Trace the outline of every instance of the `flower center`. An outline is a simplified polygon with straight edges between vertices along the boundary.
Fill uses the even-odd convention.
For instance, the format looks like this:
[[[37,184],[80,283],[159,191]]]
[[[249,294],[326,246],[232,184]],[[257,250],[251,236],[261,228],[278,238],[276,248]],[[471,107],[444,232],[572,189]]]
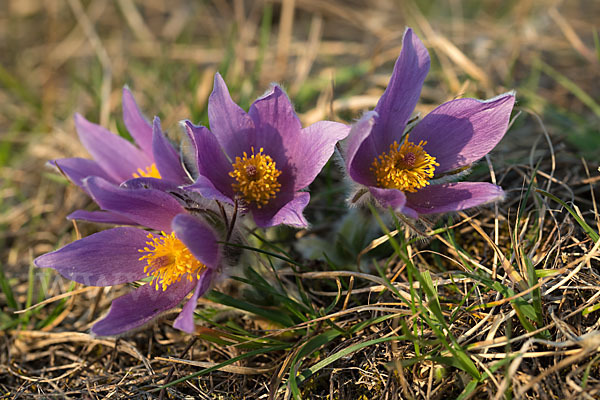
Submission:
[[[153,163],[149,166],[147,166],[145,170],[138,168],[137,171],[132,174],[134,178],[147,177],[160,179],[162,178],[159,171],[158,170],[155,163]]]
[[[419,189],[429,185],[429,179],[434,176],[435,167],[440,165],[435,161],[435,157],[431,157],[423,148],[427,143],[426,141],[420,141],[418,145],[408,141],[408,135],[401,146],[395,141],[390,147],[389,152],[385,152],[373,161],[370,169],[375,175],[377,183],[381,188],[391,188],[398,189],[405,192],[415,192]]]
[[[187,280],[191,282],[195,279],[199,279],[202,271],[207,267],[196,259],[182,242],[176,237],[174,232],[169,235],[162,231],[157,237],[150,233],[147,237],[152,241],[145,242],[148,246],[138,250],[141,253],[146,253],[138,260],[146,260],[147,264],[144,269],[145,274],[153,277],[152,283],[158,291],[161,285],[163,292],[170,285],[181,280],[182,276],[186,276]]]
[[[252,146],[252,154],[249,158],[246,152],[243,153],[243,158],[237,157],[235,161],[232,165],[234,169],[228,174],[237,180],[232,184],[233,190],[240,194],[243,199],[249,203],[255,203],[259,209],[268,203],[276,194],[280,190],[281,186],[277,179],[281,175],[281,171],[276,168],[276,164],[270,156],[263,154],[264,149],[260,148],[259,152],[256,155]]]

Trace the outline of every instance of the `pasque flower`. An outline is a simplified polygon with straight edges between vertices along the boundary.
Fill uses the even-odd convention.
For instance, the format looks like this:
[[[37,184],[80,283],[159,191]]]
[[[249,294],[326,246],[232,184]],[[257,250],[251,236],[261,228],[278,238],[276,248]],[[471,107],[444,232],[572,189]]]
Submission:
[[[208,198],[222,201],[231,204],[235,202],[252,212],[254,220],[259,227],[267,227],[283,224],[298,226],[308,225],[302,213],[310,198],[309,193],[301,190],[306,188],[315,178],[333,153],[336,143],[347,136],[350,127],[340,123],[328,121],[321,121],[303,129],[287,96],[279,86],[275,85],[263,96],[254,102],[247,113],[233,102],[221,75],[217,73],[214,80],[214,88],[208,103],[208,113],[210,129],[184,122],[197,150],[197,159],[199,176],[194,184],[186,188],[197,192]]]
[[[92,333],[99,336],[114,336],[142,327],[163,313],[176,306],[193,290],[193,294],[174,322],[174,327],[190,333],[194,331],[193,313],[198,299],[209,287],[221,269],[221,259],[217,233],[208,225],[197,217],[190,214],[170,195],[160,190],[121,188],[99,177],[88,177],[81,183],[101,207],[138,224],[153,229],[153,232],[133,227],[118,227],[96,233],[67,245],[60,249],[34,259],[36,267],[54,269],[67,278],[86,285],[97,286],[110,286],[140,280],[151,276],[150,282],[114,300],[107,315],[92,327]]]
[[[138,146],[133,144],[103,127],[88,121],[79,114],[75,114],[75,125],[81,142],[92,156],[94,160],[79,158],[68,158],[49,161],[58,168],[73,182],[84,189],[83,180],[89,176],[96,176],[101,177],[112,183],[119,184],[132,178],[143,177],[160,178],[179,184],[186,184],[190,182],[179,158],[179,154],[164,135],[158,117],[155,117],[152,125],[144,118],[131,93],[126,86],[123,90],[123,117],[125,125]],[[69,218],[99,222],[127,224],[131,221],[117,218],[114,214],[106,212],[91,212],[79,210],[69,216]]]
[[[467,98],[455,99],[439,106],[421,120],[407,133],[407,124],[419,97],[423,83],[431,65],[429,55],[420,39],[408,28],[404,34],[402,51],[395,64],[390,83],[373,111],[367,113],[352,126],[346,151],[345,160],[349,175],[356,182],[364,186],[382,207],[389,207],[410,217],[417,218],[422,214],[439,213],[462,210],[498,199],[503,195],[502,189],[494,184],[480,182],[467,182],[447,183],[447,178],[480,159],[493,149],[505,134],[515,99],[513,94],[509,93],[484,101]]]

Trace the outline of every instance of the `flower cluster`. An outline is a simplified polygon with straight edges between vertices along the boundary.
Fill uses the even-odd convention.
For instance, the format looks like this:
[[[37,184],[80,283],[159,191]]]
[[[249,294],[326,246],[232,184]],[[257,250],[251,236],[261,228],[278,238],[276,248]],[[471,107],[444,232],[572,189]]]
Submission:
[[[86,237],[35,259],[36,267],[54,269],[67,278],[86,285],[107,286],[142,280],[142,286],[114,300],[108,314],[93,326],[92,333],[99,336],[115,336],[142,327],[183,301],[191,291],[191,296],[174,322],[175,327],[187,332],[194,332],[193,313],[198,297],[203,295],[231,264],[222,248],[234,238],[235,225],[249,215],[257,227],[266,228],[284,224],[299,227],[309,225],[302,213],[311,198],[307,189],[333,154],[337,144],[348,136],[342,154],[348,175],[358,189],[350,198],[350,204],[364,196],[382,207],[412,218],[427,214],[461,210],[499,199],[503,196],[502,188],[489,183],[448,181],[492,150],[506,132],[514,100],[512,92],[489,100],[458,99],[442,104],[415,125],[409,123],[430,65],[429,53],[415,34],[408,28],[388,86],[376,107],[350,126],[338,122],[322,121],[303,128],[285,92],[276,84],[245,111],[234,102],[221,75],[217,73],[208,104],[209,127],[199,126],[187,120],[180,122],[195,150],[195,168],[186,168],[179,151],[168,139],[157,116],[151,125],[141,113],[128,88],[123,89],[123,120],[136,145],[75,114],[75,124],[80,140],[94,159],[69,158],[49,162],[88,194],[99,205],[100,211],[76,210],[69,218],[119,226]]]

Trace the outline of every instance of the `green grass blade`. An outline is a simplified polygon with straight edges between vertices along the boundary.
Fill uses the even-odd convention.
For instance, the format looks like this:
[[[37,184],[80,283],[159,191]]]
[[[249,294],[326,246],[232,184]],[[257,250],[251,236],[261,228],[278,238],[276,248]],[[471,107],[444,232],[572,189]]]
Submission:
[[[295,325],[295,323],[288,315],[261,308],[261,307],[234,298],[222,293],[212,290],[205,297],[210,300],[220,304],[247,311],[264,318],[270,321],[275,322],[283,326],[288,327]]]
[[[6,277],[4,273],[4,265],[0,262],[0,288],[4,294],[6,298],[7,303],[9,307],[16,311],[19,307],[14,297],[11,286]]]
[[[536,316],[535,320],[538,326],[538,327],[543,325],[543,314],[542,305],[541,292],[539,288],[536,289],[531,292],[532,300],[532,305],[534,309]],[[531,259],[524,254],[522,254],[522,259],[523,259],[527,269],[528,279],[530,287],[537,285],[538,281],[537,275]]]
[[[596,52],[597,58],[598,56],[598,61],[600,61],[600,39],[598,31],[595,30],[593,35]]]
[[[582,89],[578,86],[571,80],[549,65],[541,61],[540,61],[543,72],[558,82],[562,86],[568,90],[583,103],[591,109],[596,115],[596,116],[600,117],[600,106],[586,91]]]
[[[4,87],[27,103],[31,105],[34,109],[38,110],[41,108],[40,97],[32,92],[23,84],[21,80],[15,77],[5,68],[0,64],[0,85]]]
[[[473,379],[468,383],[460,394],[456,399],[459,400],[463,400],[471,397],[471,396],[476,389],[478,384],[479,383],[477,379]]]
[[[585,316],[595,311],[600,310],[600,303],[599,303],[592,306],[586,308],[582,311],[582,315]]]
[[[178,384],[197,377],[204,375],[228,365],[232,364],[238,361],[274,351],[289,349],[290,345],[285,345],[273,346],[265,349],[255,350],[230,359],[212,367],[203,370],[186,376],[178,379],[154,389],[148,390],[148,392],[156,392],[161,390]]]
[[[33,303],[33,297],[35,281],[35,273],[34,275],[35,268],[33,263],[29,266],[28,277],[28,282],[25,309],[30,308]],[[21,318],[25,326],[27,325],[30,317],[33,311],[31,310],[24,313]]]
[[[311,354],[321,347],[332,341],[334,339],[342,334],[336,330],[329,330],[311,339],[304,344],[290,365],[289,370],[289,379],[288,383],[291,391],[295,399],[301,399],[296,373],[299,369],[302,363],[303,359]]]
[[[600,355],[598,355],[592,359],[588,364],[586,367],[584,374],[581,380],[581,388],[584,389],[586,388],[588,379],[589,379],[591,369],[600,359]]]
[[[331,355],[303,371],[297,378],[298,383],[301,383],[320,370],[343,357],[347,356],[357,351],[375,344],[396,340],[405,340],[406,336],[390,336],[392,337],[387,337],[375,339],[352,345],[332,355]]]
[[[447,350],[460,362],[461,369],[468,373],[475,378],[479,379],[481,375],[479,371],[464,349],[458,343],[449,330],[439,302],[437,300],[437,293],[433,285],[429,271],[422,273],[414,266],[408,256],[405,243],[400,244],[398,240],[402,241],[402,235],[392,236],[373,206],[369,205],[371,211],[377,220],[381,228],[389,236],[389,241],[395,252],[406,264],[411,290],[411,308],[416,312],[417,308],[422,319],[429,327]],[[412,283],[411,276],[417,279],[429,302],[425,305],[421,296],[417,296]],[[400,230],[400,225],[396,218],[396,224]],[[447,342],[449,337],[451,343]],[[433,318],[428,317],[432,314]]]
[[[310,313],[312,310],[308,309],[303,303],[299,303],[280,293],[273,289],[272,287],[258,283],[249,279],[234,276],[230,279],[245,283],[252,286],[259,291],[265,291],[262,293],[268,294],[276,298],[282,302],[288,309],[300,318],[304,320],[307,320],[306,316],[302,314],[299,310]]]
[[[536,191],[541,194],[549,198],[562,205],[573,217],[594,243],[596,243],[600,238],[597,232],[590,227],[577,213],[562,200],[552,194],[541,189],[537,189]]]

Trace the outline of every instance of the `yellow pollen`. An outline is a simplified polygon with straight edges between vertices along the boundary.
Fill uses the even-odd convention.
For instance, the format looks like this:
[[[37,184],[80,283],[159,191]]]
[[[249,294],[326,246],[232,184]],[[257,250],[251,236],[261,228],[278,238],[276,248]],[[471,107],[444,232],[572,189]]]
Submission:
[[[158,170],[155,163],[153,163],[149,166],[145,168],[147,169],[144,170],[140,168],[136,169],[138,170],[132,174],[134,178],[147,177],[155,178],[160,179],[162,178],[159,171]]]
[[[398,189],[405,192],[415,192],[419,189],[429,185],[429,179],[433,178],[435,167],[440,165],[435,161],[435,157],[431,157],[423,148],[427,143],[426,141],[420,141],[418,145],[408,141],[408,135],[401,146],[395,141],[390,147],[390,151],[382,154],[374,160],[370,169],[375,175],[378,186],[384,188],[391,188]]]
[[[259,152],[256,155],[252,146],[252,154],[249,158],[246,152],[243,153],[243,158],[237,157],[235,161],[232,165],[234,170],[228,174],[237,180],[232,185],[234,191],[240,194],[243,199],[249,203],[255,203],[259,209],[268,203],[271,199],[275,197],[281,186],[276,179],[281,175],[281,171],[276,168],[276,164],[270,156],[263,154],[264,149],[260,148]]]
[[[139,252],[145,254],[138,260],[146,260],[147,264],[144,269],[145,274],[153,277],[151,284],[155,285],[157,292],[160,286],[164,292],[169,285],[181,280],[184,275],[191,283],[195,279],[199,279],[206,266],[196,259],[182,242],[176,238],[175,233],[167,234],[162,231],[160,235],[156,236],[150,233],[147,237],[152,241],[145,242],[148,246],[138,250]]]

